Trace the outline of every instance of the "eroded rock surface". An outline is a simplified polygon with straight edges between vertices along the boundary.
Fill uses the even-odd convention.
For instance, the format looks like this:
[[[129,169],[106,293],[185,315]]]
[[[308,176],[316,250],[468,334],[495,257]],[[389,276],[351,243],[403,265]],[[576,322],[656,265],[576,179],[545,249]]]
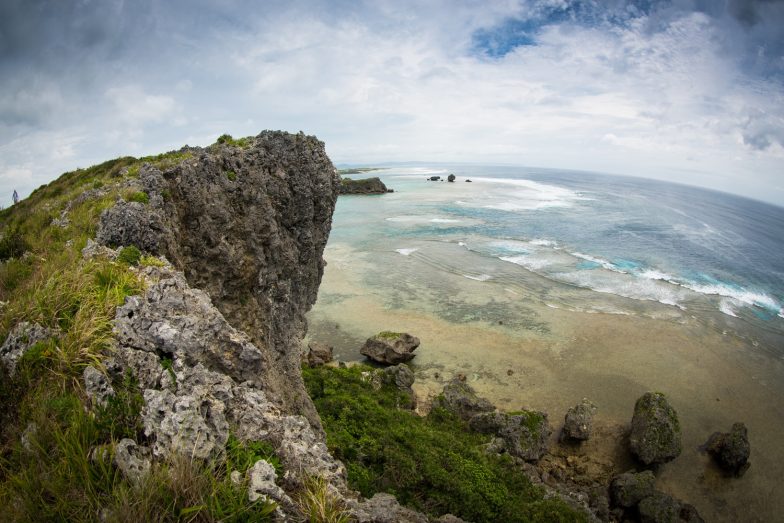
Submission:
[[[715,432],[709,439],[705,446],[707,451],[721,468],[728,473],[737,477],[742,476],[749,467],[750,445],[748,438],[748,433],[745,424],[739,422],[733,424],[730,432],[726,433]]]
[[[567,440],[583,441],[589,439],[592,431],[593,417],[597,410],[597,407],[587,399],[583,399],[581,403],[569,409],[565,416],[564,425],[562,435]]]
[[[38,342],[46,340],[54,335],[52,331],[36,323],[24,322],[19,322],[10,332],[0,349],[0,360],[6,366],[11,376],[15,373],[17,363],[22,356],[32,347]]]
[[[514,413],[506,413],[497,411],[483,413],[473,416],[469,422],[469,426],[475,431],[496,436],[492,450],[496,452],[504,452],[527,461],[535,461],[541,458],[548,450],[548,439],[551,433],[546,413],[535,411],[522,411]]]
[[[122,201],[102,214],[97,234],[98,242],[107,246],[134,245],[153,254],[163,255],[182,272],[195,292],[205,292],[228,323],[243,333],[215,363],[232,367],[225,369],[233,379],[247,379],[263,386],[266,394],[287,412],[304,414],[316,428],[320,426],[317,413],[305,392],[300,371],[300,341],[306,328],[305,314],[315,301],[325,262],[322,256],[329,232],[340,180],[324,149],[324,144],[312,136],[266,131],[254,138],[246,149],[221,143],[207,148],[183,148],[190,158],[163,171],[145,163],[139,170],[138,187],[149,195],[149,204]],[[175,327],[162,322],[154,326],[164,351],[170,351],[172,344],[184,341],[174,335]],[[251,353],[243,350],[250,343],[257,349]],[[188,350],[188,358],[199,356]],[[247,378],[237,377],[246,371]]]
[[[649,465],[666,463],[680,455],[682,447],[680,425],[676,411],[670,406],[664,394],[656,392],[647,392],[637,400],[631,425],[630,446],[632,451],[642,463]]]
[[[412,352],[421,344],[419,338],[406,333],[400,333],[382,332],[368,339],[360,350],[361,354],[376,362],[390,365],[394,365],[410,361],[416,355]]]

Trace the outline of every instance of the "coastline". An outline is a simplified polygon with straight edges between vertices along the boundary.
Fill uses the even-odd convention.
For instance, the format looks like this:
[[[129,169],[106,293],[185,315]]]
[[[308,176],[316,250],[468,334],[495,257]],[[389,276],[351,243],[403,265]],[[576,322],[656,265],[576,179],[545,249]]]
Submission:
[[[648,390],[660,390],[668,394],[683,424],[684,451],[680,457],[659,469],[657,482],[663,490],[696,506],[706,521],[767,520],[783,508],[768,492],[783,473],[784,457],[775,437],[784,424],[784,414],[770,406],[770,398],[780,395],[781,362],[772,364],[767,354],[754,354],[743,340],[711,329],[687,315],[653,317],[577,312],[547,307],[523,295],[505,298],[526,303],[528,329],[515,325],[490,323],[488,318],[458,322],[417,306],[416,298],[397,304],[365,280],[378,260],[377,252],[367,255],[339,243],[329,245],[324,253],[328,263],[317,304],[309,315],[309,339],[334,344],[338,360],[356,360],[362,340],[374,332],[390,329],[410,332],[420,337],[423,343],[411,365],[417,378],[414,388],[420,398],[433,397],[456,373],[463,373],[475,391],[502,409],[536,408],[548,412],[556,439],[566,410],[586,396],[600,407],[595,419],[599,432],[618,434],[630,421],[635,399]],[[715,430],[726,431],[735,420],[747,423],[752,445],[751,469],[740,480],[724,479],[709,463],[709,458],[697,450]],[[488,291],[488,283],[451,275],[471,298],[477,310],[503,300],[496,292]],[[590,444],[597,455],[613,455],[615,442],[598,440]]]

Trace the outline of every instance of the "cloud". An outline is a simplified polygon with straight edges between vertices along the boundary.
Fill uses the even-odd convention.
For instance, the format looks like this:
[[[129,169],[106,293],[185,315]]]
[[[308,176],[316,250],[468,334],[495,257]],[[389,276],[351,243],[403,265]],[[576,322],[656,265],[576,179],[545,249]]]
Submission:
[[[782,120],[784,116],[784,2],[617,1],[569,0],[446,1],[269,1],[262,8],[247,0],[172,2],[58,2],[44,10],[39,3],[9,0],[0,9],[0,194],[7,192],[4,180],[13,169],[29,169],[35,181],[50,179],[64,170],[126,154],[152,154],[187,143],[203,146],[225,131],[235,135],[254,134],[267,127],[318,134],[335,162],[427,160],[494,162],[607,171],[698,183],[771,200],[766,188],[782,173]]]

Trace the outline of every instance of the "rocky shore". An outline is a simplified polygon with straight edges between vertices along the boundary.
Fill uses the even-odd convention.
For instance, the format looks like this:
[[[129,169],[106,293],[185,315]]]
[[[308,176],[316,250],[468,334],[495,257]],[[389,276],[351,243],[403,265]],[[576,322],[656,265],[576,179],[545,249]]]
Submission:
[[[339,194],[350,194],[354,195],[359,194],[369,195],[374,194],[384,194],[390,192],[395,192],[391,189],[387,188],[385,184],[377,177],[371,177],[373,178],[357,179],[341,178],[339,189]]]

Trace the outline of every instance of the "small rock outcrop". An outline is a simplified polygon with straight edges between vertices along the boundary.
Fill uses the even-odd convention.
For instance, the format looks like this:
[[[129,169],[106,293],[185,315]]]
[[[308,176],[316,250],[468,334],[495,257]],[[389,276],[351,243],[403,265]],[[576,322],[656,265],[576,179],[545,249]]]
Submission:
[[[321,366],[332,361],[333,357],[333,347],[329,345],[317,342],[310,342],[308,345],[308,351],[305,357],[308,366],[313,367]]]
[[[15,373],[17,363],[24,354],[38,342],[46,340],[54,335],[52,331],[36,323],[25,322],[23,321],[15,325],[0,348],[0,360],[6,367],[11,376]]]
[[[405,507],[401,506],[393,495],[385,493],[377,493],[371,498],[359,504],[352,510],[352,514],[358,523],[428,523],[428,519],[425,515]]]
[[[705,445],[705,448],[719,466],[726,472],[736,477],[742,476],[751,465],[748,461],[750,454],[750,444],[748,438],[748,432],[744,423],[733,423],[731,430],[727,433],[715,432],[709,439]]]
[[[450,182],[454,182],[456,178],[454,174],[449,174],[447,178],[447,181]]]
[[[383,385],[391,385],[395,387],[406,394],[408,401],[404,404],[398,405],[399,408],[414,409],[416,406],[416,396],[412,387],[415,381],[415,377],[413,371],[404,363],[373,371],[370,375],[370,381],[375,391]]]
[[[655,477],[652,471],[647,470],[640,473],[630,472],[621,474],[613,478],[610,487],[611,500],[614,506],[628,508],[636,506],[641,500],[652,495],[654,491]]]
[[[410,361],[416,355],[412,353],[420,344],[419,338],[406,333],[399,333],[384,331],[368,339],[360,350],[361,354],[376,362],[389,365],[394,365]]]
[[[680,455],[682,449],[680,425],[676,411],[669,404],[664,394],[656,392],[647,392],[637,400],[631,425],[630,444],[632,453],[645,465],[654,465],[666,463]]]
[[[593,403],[584,398],[581,403],[569,409],[566,414],[563,428],[562,437],[568,440],[572,440],[583,441],[589,439],[591,434],[593,417],[596,412],[597,408]]]
[[[495,407],[487,400],[478,396],[471,386],[456,377],[447,383],[444,388],[442,393],[433,400],[433,408],[443,408],[455,414],[464,421],[468,421],[474,416],[478,414],[495,411]]]
[[[537,461],[548,451],[548,440],[551,433],[546,413],[535,411],[522,411],[514,413],[505,413],[496,411],[483,413],[473,416],[469,422],[471,429],[484,434],[492,434],[497,436],[491,445],[493,452],[504,452],[527,461]]]
[[[431,176],[427,179],[430,181],[440,181],[441,177],[436,175],[432,176]]]
[[[86,367],[83,372],[83,379],[85,386],[85,392],[93,404],[102,406],[106,404],[107,399],[115,394],[115,392],[107,376],[102,373],[91,365]]]
[[[363,195],[378,194],[384,194],[390,192],[395,192],[391,189],[387,188],[385,184],[377,177],[362,179],[356,179],[342,178],[340,185],[339,192],[341,195],[348,194],[359,194]]]
[[[149,448],[138,445],[133,439],[123,438],[116,446],[114,456],[114,461],[121,473],[132,483],[137,484],[151,471],[151,454]]]

